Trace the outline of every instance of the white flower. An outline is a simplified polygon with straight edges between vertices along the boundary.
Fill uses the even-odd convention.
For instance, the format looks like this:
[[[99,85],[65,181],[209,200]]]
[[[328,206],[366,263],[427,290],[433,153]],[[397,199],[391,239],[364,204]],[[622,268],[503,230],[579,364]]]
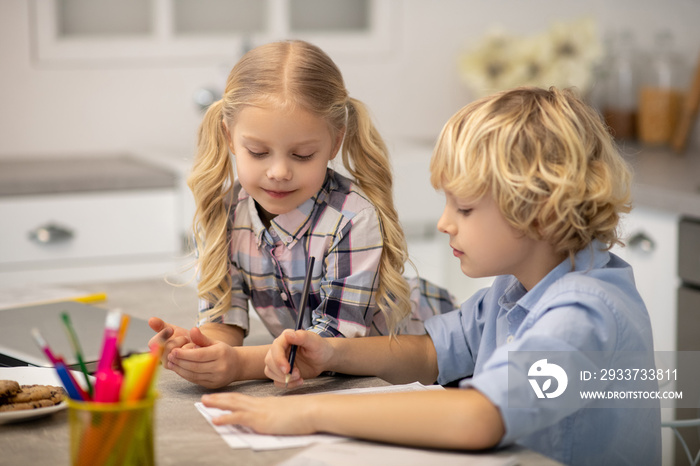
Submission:
[[[602,47],[598,38],[594,22],[588,18],[576,21],[554,23],[548,31],[523,38],[514,37],[502,32],[490,33],[478,44],[460,57],[459,66],[460,76],[466,85],[479,96],[522,85],[530,85],[542,87],[556,86],[562,88],[575,86],[584,95],[591,87],[595,65],[602,55]]]
[[[597,34],[595,23],[590,19],[584,19],[569,23],[557,23],[553,24],[548,34],[551,40],[553,57],[550,65],[548,77],[552,84],[561,87],[575,86],[583,93],[589,90],[592,83],[594,67],[603,54],[603,49]]]
[[[479,45],[461,57],[459,63],[459,71],[461,77],[467,85],[480,94],[486,94],[509,86],[511,78],[516,61],[517,53],[515,53],[516,45],[514,38],[499,31],[493,31],[487,35]]]

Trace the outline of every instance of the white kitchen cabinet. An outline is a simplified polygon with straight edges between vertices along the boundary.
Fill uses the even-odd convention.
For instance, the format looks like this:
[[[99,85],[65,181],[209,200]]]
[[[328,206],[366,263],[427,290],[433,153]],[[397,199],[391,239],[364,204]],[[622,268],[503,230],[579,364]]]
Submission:
[[[652,327],[657,368],[673,368],[677,365],[674,355],[677,344],[677,292],[680,282],[677,272],[678,250],[678,231],[680,216],[674,212],[643,207],[636,207],[621,222],[621,231],[626,247],[617,246],[612,250],[632,266],[636,284],[649,312]],[[683,453],[678,450],[674,451],[674,438],[671,429],[662,429],[662,465],[673,465],[674,457]],[[672,408],[662,408],[662,421],[673,420],[676,416]],[[662,389],[673,390],[676,384],[667,384]]]
[[[2,286],[41,283],[53,283],[127,279],[175,275],[185,255],[182,250],[181,196],[176,175],[163,169],[125,158],[97,158],[93,159],[41,161],[25,160],[0,161],[0,278]]]
[[[152,63],[160,60],[188,62],[228,62],[250,47],[289,37],[303,39],[316,44],[332,55],[380,56],[393,50],[399,3],[388,0],[111,0],[34,0],[30,18],[34,25],[32,39],[37,58],[40,62],[63,63],[94,63],[109,60],[110,65],[125,63],[132,67],[134,59]]]
[[[677,271],[679,215],[673,212],[641,207],[637,207],[621,221],[621,231],[626,247],[614,247],[613,252],[620,256],[632,266],[637,287],[647,307],[651,319],[655,351],[676,351],[677,296],[679,281]]]

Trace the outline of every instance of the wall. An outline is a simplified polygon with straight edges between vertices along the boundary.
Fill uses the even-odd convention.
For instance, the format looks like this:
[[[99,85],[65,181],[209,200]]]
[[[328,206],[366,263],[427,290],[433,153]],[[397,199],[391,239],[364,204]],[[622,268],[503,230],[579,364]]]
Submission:
[[[30,17],[31,2],[27,0],[2,0],[0,9],[0,156],[41,153],[55,154],[156,149],[180,157],[190,156],[200,115],[192,100],[193,91],[202,86],[220,85],[227,71],[238,57],[233,55],[228,63],[189,63],[97,65],[43,65],[33,60]],[[545,29],[554,19],[571,19],[589,15],[597,20],[601,33],[626,28],[632,29],[641,45],[649,47],[654,33],[665,27],[674,31],[679,48],[688,60],[694,62],[700,50],[700,28],[696,27],[700,12],[700,0],[592,0],[588,2],[556,0],[443,0],[432,2],[417,0],[395,0],[398,30],[392,52],[369,60],[348,56],[334,57],[343,71],[351,94],[365,101],[373,111],[379,127],[390,143],[408,137],[433,141],[446,118],[471,98],[459,81],[456,71],[456,55],[466,45],[497,24],[512,32],[527,34]]]
[[[443,235],[434,233],[433,229],[442,207],[442,198],[431,189],[428,180],[428,160],[432,144],[445,120],[472,98],[457,76],[457,55],[466,47],[497,25],[513,33],[526,35],[545,30],[555,20],[577,19],[586,15],[596,19],[601,35],[630,28],[643,48],[649,48],[657,30],[672,29],[678,48],[689,62],[694,62],[700,50],[700,28],[695,27],[700,14],[700,0],[593,0],[586,2],[563,0],[444,0],[429,2],[421,0],[387,0],[394,3],[394,41],[388,53],[364,57],[346,54],[332,55],[344,74],[350,94],[368,103],[382,132],[393,151],[397,181],[397,205],[411,241],[411,253],[422,274],[449,287],[460,301],[485,282],[465,281]],[[38,154],[59,157],[71,154],[98,154],[113,152],[137,152],[163,155],[185,170],[189,166],[201,113],[192,100],[195,90],[207,86],[222,86],[227,72],[239,56],[234,52],[229,60],[192,62],[165,61],[159,62],[48,63],[36,61],[30,17],[33,2],[26,0],[1,0],[0,13],[0,158]],[[695,128],[692,145],[699,145],[700,123]],[[189,227],[189,215],[183,228]]]

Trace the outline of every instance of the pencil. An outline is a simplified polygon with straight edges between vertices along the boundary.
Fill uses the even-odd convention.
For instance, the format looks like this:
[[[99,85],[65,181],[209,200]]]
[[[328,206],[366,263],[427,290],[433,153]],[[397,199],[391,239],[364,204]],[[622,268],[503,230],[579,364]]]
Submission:
[[[91,384],[87,368],[84,361],[80,344],[68,313],[62,311],[61,315],[69,340],[71,344],[80,368],[84,376],[88,393],[91,398],[94,394],[92,384]]]
[[[303,322],[303,319],[307,305],[308,297],[310,289],[310,284],[313,272],[313,267],[316,259],[312,256],[309,260],[299,306],[296,325],[296,330],[300,330]],[[297,349],[297,345],[292,345],[290,349],[289,361],[290,367],[289,373],[285,375],[285,387],[287,386],[293,369]]]

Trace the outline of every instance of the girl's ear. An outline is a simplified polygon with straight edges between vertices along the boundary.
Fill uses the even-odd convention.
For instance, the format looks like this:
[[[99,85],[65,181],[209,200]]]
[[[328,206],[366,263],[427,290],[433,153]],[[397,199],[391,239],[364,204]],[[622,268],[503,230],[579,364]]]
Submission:
[[[330,160],[333,160],[337,155],[343,143],[346,130],[344,127],[336,136],[336,140],[332,151],[331,154]]]

